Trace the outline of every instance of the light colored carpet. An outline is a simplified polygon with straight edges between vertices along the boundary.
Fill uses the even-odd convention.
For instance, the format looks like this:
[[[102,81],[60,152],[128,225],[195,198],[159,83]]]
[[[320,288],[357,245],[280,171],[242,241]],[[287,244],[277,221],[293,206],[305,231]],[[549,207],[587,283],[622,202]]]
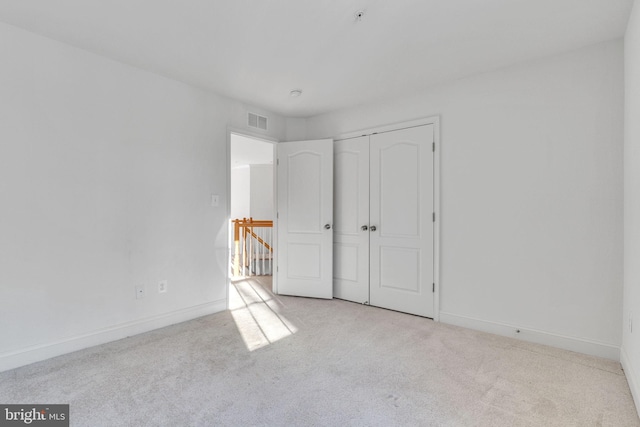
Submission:
[[[348,425],[387,426],[400,425],[445,426],[640,426],[639,421],[620,363],[437,323],[418,317],[337,300],[331,301],[274,296],[261,286],[259,278],[235,282],[231,295],[231,310],[9,371],[0,374],[0,403],[69,403],[73,426],[149,426]]]

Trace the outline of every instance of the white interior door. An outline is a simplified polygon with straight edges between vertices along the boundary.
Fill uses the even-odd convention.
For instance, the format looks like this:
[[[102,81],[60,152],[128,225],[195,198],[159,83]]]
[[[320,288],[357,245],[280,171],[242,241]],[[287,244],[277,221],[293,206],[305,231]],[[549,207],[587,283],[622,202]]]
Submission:
[[[333,180],[333,139],[323,140],[277,143],[278,156],[277,175],[277,195],[278,209],[277,227],[278,241],[276,246],[277,254],[277,294],[322,298],[333,298],[332,267]]]
[[[434,230],[432,216],[434,211],[433,176],[433,125],[428,125],[371,135],[370,144],[370,304],[376,306],[433,318],[434,309],[432,285],[434,281]]]
[[[333,244],[334,258],[334,269],[333,273],[335,297],[361,303],[368,303],[369,297],[369,136],[364,136],[335,142],[334,147],[334,199],[335,203],[334,212],[334,240]]]

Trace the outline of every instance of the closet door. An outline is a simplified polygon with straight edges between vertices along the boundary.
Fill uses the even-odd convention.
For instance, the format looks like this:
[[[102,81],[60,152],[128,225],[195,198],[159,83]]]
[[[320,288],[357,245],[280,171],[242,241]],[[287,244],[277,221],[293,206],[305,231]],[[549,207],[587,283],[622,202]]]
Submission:
[[[432,215],[434,211],[433,176],[433,124],[372,135],[370,141],[370,266],[370,304],[376,306],[433,318],[434,310],[432,284],[434,280],[433,250],[434,234]]]
[[[334,235],[333,249],[334,259],[334,297],[361,303],[367,303],[369,299],[369,136],[365,136],[334,142]]]

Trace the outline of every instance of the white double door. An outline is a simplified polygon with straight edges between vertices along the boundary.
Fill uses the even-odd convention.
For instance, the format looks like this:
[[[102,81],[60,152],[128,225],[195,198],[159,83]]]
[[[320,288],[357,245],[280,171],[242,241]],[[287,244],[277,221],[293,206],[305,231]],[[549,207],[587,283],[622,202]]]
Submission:
[[[432,219],[433,207],[433,125],[425,125],[336,142],[329,140],[294,142],[278,144],[277,188],[278,212],[276,293],[281,294],[325,298],[335,297],[433,318],[434,231]]]
[[[334,297],[433,318],[434,310],[434,229],[433,225],[434,199],[433,124],[415,127],[334,142],[334,217],[335,221],[333,242],[334,264]]]

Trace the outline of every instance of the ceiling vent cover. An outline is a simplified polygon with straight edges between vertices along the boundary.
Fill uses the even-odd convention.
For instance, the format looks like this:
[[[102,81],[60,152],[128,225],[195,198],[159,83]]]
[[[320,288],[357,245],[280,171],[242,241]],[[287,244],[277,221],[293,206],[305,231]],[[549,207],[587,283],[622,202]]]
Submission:
[[[267,121],[268,121],[267,117],[261,116],[254,113],[249,112],[248,115],[248,126],[250,127],[257,128],[263,130],[267,130]]]

